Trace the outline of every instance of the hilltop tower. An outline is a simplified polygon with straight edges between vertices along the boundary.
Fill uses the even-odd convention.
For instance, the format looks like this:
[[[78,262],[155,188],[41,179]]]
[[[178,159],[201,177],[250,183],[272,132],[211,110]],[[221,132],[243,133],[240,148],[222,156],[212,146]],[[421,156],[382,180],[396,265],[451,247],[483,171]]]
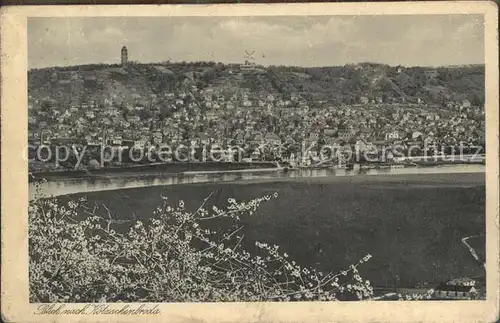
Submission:
[[[126,46],[123,46],[121,50],[121,63],[122,65],[126,65],[128,61],[128,51]]]

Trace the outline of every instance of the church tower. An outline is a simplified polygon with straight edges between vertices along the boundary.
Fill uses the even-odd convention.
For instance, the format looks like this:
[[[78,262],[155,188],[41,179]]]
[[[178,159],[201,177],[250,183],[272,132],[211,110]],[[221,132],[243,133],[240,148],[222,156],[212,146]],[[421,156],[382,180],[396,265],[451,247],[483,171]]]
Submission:
[[[123,46],[121,50],[121,63],[122,65],[126,65],[128,61],[128,51],[126,46]]]

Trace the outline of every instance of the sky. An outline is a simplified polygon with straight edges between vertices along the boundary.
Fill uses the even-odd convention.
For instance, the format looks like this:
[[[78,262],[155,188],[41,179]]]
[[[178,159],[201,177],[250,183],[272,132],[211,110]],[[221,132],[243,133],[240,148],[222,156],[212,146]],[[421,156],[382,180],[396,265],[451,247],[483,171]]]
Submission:
[[[376,16],[284,16],[252,17],[104,17],[28,18],[28,67],[35,68],[102,63],[120,63],[120,51],[122,46],[127,46],[130,60],[139,62],[186,61],[213,61],[227,63],[244,63],[246,55],[244,51],[253,52],[253,62],[263,65],[335,66],[363,62],[381,63],[390,65],[419,66],[434,66],[484,64],[484,32],[483,17],[479,15],[382,15]]]

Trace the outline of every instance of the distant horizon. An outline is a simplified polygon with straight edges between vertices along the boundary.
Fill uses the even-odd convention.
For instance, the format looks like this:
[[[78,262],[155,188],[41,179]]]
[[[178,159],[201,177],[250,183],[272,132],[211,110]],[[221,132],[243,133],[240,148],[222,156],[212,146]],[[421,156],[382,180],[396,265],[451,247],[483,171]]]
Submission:
[[[258,65],[267,66],[273,65],[311,67],[340,66],[362,62],[377,62],[388,66],[425,67],[484,64],[484,16],[478,15],[454,14],[455,15],[391,15],[331,16],[195,17],[40,17],[28,18],[28,68],[58,67],[94,64],[115,64],[120,62],[120,52],[123,45],[128,47],[129,60],[146,64],[165,61],[186,62],[212,61],[227,64],[241,64],[248,60]]]
[[[368,64],[395,67],[401,66],[405,68],[426,68],[430,69],[447,68],[473,67],[476,66],[485,66],[485,63],[459,64],[450,65],[428,66],[421,65],[411,66],[399,64],[397,65],[392,65],[383,63],[362,61],[363,62],[349,63],[341,65],[310,66],[288,65],[269,65],[255,64],[255,66],[261,66],[267,68],[272,66],[277,67],[293,67],[310,69],[317,68],[323,68],[340,67],[360,65]],[[227,65],[241,65],[245,63],[228,63],[216,61],[172,61],[168,62],[164,61],[138,62],[133,60],[128,62],[128,64],[151,65],[174,64],[179,64],[186,63],[184,64],[201,63],[211,63]],[[28,71],[56,68],[71,68],[94,65],[111,66],[116,66],[114,65],[122,66],[121,62],[113,63],[101,63],[97,62],[95,63],[87,63],[72,65],[59,65],[40,67],[29,68]]]

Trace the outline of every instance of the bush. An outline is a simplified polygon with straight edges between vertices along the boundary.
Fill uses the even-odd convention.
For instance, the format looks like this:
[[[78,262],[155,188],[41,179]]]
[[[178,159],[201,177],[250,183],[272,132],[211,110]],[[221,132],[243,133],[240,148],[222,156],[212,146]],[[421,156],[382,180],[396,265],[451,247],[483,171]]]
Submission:
[[[252,255],[241,247],[243,238],[241,218],[255,213],[260,204],[278,196],[275,194],[241,203],[229,198],[226,209],[214,208],[209,211],[204,208],[207,198],[195,212],[187,212],[182,201],[176,206],[169,205],[167,198],[163,197],[163,204],[154,211],[148,223],[137,221],[129,223],[115,219],[105,206],[103,212],[98,212],[99,208],[89,206],[84,198],[63,205],[54,198],[33,200],[29,204],[29,257],[30,302],[160,302],[267,301],[369,299],[374,295],[369,281],[362,279],[357,267],[370,259],[372,255],[367,255],[357,263],[340,272],[323,273],[312,268],[301,266],[288,258],[288,254],[279,252],[279,246],[271,246],[265,243],[255,242],[260,252]]]

